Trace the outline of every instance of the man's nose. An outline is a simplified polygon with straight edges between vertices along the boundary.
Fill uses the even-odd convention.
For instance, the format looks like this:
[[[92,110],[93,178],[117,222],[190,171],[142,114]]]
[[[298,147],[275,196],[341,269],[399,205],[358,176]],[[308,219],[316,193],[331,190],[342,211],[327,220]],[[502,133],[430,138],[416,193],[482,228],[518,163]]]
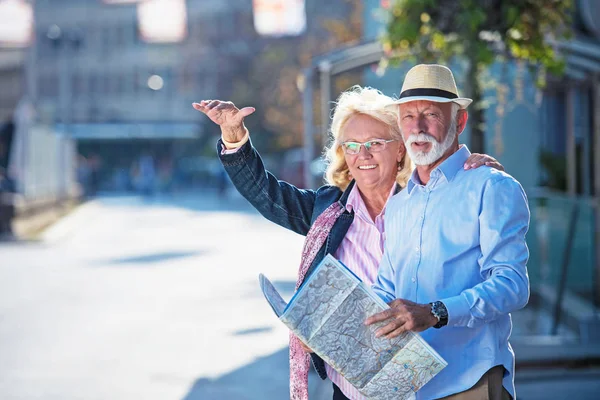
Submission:
[[[417,117],[417,122],[415,125],[415,127],[417,131],[416,133],[420,133],[427,132],[427,124],[425,118],[421,116]]]

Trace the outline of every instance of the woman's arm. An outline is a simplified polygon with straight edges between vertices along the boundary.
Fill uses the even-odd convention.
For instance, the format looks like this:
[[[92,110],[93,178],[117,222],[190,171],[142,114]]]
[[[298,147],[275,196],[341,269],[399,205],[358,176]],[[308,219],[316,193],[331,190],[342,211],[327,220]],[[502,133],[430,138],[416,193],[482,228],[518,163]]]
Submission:
[[[266,170],[259,154],[249,141],[242,146],[238,151],[232,154],[225,154],[221,151],[222,141],[218,140],[217,149],[222,163],[232,182],[240,194],[244,197],[266,218],[275,223],[305,236],[310,228],[316,195],[316,191],[300,189],[284,181],[277,180],[275,176]]]
[[[222,136],[217,145],[217,151],[225,169],[237,190],[264,216],[271,221],[305,236],[310,228],[316,196],[316,191],[300,189],[284,181],[280,181],[265,169],[262,159],[247,137],[248,131],[244,125],[243,119],[255,111],[249,107],[239,110],[233,103],[214,100],[194,104],[194,108],[204,113],[214,122],[221,127]],[[237,151],[225,151],[234,149]]]

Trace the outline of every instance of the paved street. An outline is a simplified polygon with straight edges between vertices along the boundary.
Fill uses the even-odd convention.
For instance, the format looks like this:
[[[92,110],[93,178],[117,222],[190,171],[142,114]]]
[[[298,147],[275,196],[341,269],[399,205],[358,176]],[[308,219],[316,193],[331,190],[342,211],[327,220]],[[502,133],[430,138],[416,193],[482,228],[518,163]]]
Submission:
[[[152,399],[171,400],[278,400],[288,398],[287,329],[276,319],[260,292],[257,277],[261,271],[280,288],[286,297],[291,296],[303,238],[278,227],[258,215],[236,195],[224,201],[209,193],[156,199],[148,201],[135,197],[102,198],[85,204],[45,232],[40,241],[29,243],[0,243],[0,399],[5,400],[99,400]],[[517,374],[519,398],[525,400],[558,399],[594,399],[600,388],[600,371],[592,369],[565,371],[553,369]],[[311,400],[332,399],[329,384],[321,383],[311,373]]]
[[[275,226],[253,211],[238,196],[225,203],[214,197],[197,194],[148,202],[133,196],[98,200],[83,206],[46,232],[42,242],[20,244],[0,243],[0,400],[40,399],[47,400],[88,399],[174,399],[284,399],[288,397],[287,330],[276,318],[260,292],[257,275],[262,272],[284,290],[286,297],[291,295],[303,238]]]

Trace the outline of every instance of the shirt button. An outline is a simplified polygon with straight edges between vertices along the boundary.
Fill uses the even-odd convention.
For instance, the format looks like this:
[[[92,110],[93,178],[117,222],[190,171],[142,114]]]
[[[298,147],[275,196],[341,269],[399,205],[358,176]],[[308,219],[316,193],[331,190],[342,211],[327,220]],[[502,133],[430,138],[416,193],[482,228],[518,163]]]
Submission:
[[[414,284],[416,281],[416,280],[417,279],[413,278],[411,279]]]
[[[416,252],[419,252],[420,251],[420,247],[418,246],[415,248]]]

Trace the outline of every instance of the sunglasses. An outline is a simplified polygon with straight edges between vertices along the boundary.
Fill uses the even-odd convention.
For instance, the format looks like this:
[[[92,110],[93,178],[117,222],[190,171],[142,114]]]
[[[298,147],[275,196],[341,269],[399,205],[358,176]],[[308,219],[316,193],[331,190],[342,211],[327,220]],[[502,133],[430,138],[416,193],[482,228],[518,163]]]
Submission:
[[[341,144],[343,149],[346,154],[350,155],[354,155],[359,154],[362,146],[364,146],[369,153],[375,153],[383,151],[386,147],[387,143],[399,140],[397,139],[392,139],[388,140],[380,139],[374,139],[363,143],[352,141],[346,141]]]

